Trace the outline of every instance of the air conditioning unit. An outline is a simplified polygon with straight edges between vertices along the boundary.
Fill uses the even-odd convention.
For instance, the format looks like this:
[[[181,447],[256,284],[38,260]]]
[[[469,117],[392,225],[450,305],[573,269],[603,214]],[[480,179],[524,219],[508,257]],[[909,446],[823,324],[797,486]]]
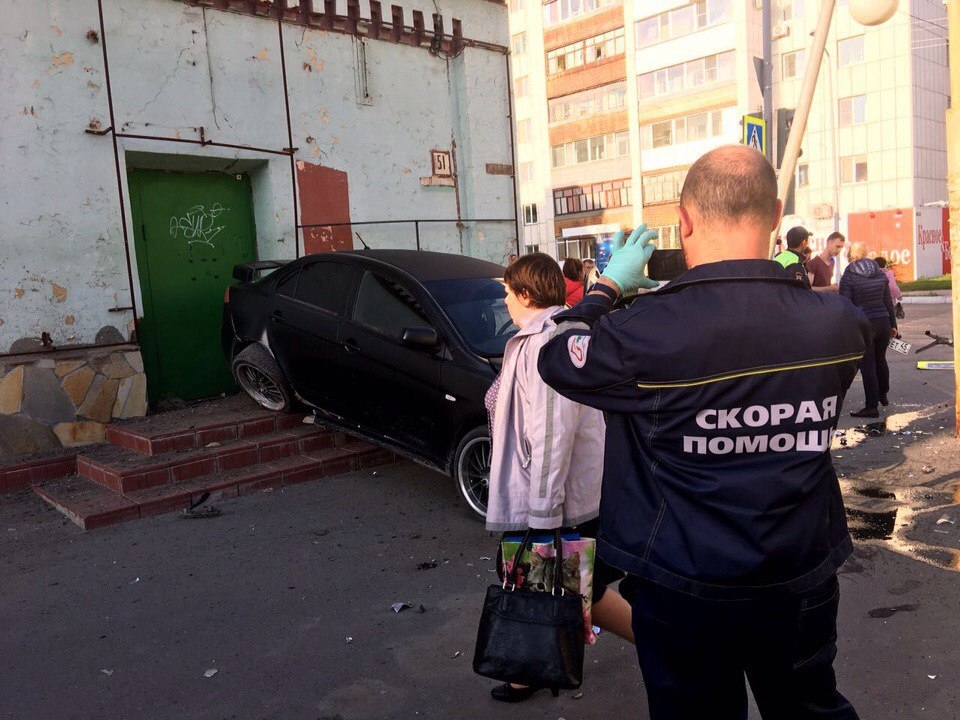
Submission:
[[[772,39],[777,40],[786,37],[790,35],[791,27],[789,23],[784,22],[779,24],[774,25],[771,29]]]

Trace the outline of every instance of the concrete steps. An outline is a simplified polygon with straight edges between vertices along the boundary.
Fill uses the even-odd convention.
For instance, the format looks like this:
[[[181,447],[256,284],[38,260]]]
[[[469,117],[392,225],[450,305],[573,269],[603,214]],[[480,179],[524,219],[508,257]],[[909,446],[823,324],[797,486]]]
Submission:
[[[25,473],[35,493],[86,531],[148,516],[187,508],[208,492],[219,498],[234,497],[394,462],[393,454],[324,427],[302,424],[302,416],[248,411],[228,417],[205,418],[184,428],[174,417],[161,422],[151,417],[140,422],[107,427],[108,444],[81,450],[75,457],[60,457],[23,468],[1,468],[0,473]]]

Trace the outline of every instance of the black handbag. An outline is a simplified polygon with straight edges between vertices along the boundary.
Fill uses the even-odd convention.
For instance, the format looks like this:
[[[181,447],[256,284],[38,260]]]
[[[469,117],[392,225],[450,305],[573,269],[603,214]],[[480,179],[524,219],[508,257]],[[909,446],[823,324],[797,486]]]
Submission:
[[[479,626],[473,665],[476,674],[510,683],[559,689],[575,689],[581,686],[584,660],[584,631],[581,596],[563,589],[561,574],[562,545],[559,530],[554,535],[554,546],[556,551],[555,574],[552,592],[537,592],[517,586],[519,561],[515,561],[511,570],[501,585],[491,585],[487,591]],[[519,559],[530,542],[530,533],[528,529],[515,557]]]

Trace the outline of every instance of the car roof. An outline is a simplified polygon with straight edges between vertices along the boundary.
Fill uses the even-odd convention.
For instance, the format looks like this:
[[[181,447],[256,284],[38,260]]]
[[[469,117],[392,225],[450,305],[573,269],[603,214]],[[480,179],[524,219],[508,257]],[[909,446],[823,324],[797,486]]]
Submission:
[[[471,257],[449,253],[427,251],[394,249],[396,250],[359,250],[338,252],[337,255],[344,255],[381,262],[400,269],[422,282],[452,279],[481,278],[502,277],[505,268],[501,265]]]

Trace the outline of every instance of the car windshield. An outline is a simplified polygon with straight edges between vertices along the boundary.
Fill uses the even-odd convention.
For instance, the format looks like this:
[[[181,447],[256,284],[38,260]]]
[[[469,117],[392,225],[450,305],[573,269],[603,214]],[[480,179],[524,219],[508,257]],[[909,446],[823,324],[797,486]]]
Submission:
[[[506,343],[518,330],[509,315],[505,302],[504,286],[498,278],[470,278],[434,281],[424,283],[426,288],[441,306],[473,350],[484,357],[498,357],[503,355]]]

